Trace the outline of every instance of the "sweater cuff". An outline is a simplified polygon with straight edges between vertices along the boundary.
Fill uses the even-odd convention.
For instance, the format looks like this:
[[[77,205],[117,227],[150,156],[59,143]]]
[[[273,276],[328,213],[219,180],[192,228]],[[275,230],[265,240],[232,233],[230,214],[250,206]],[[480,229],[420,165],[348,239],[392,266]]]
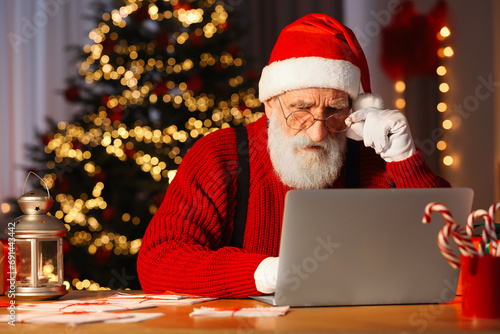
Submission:
[[[439,186],[436,182],[436,177],[434,173],[430,168],[425,161],[425,157],[421,151],[417,149],[417,152],[408,158],[402,161],[392,162],[388,162],[386,165],[387,171],[389,176],[394,183],[396,188],[432,187]]]
[[[238,252],[231,255],[231,259],[228,263],[224,271],[225,275],[224,281],[226,285],[226,289],[227,294],[234,298],[246,298],[249,296],[262,295],[256,288],[254,276],[255,271],[260,263],[268,256],[261,254],[251,254],[243,252]]]

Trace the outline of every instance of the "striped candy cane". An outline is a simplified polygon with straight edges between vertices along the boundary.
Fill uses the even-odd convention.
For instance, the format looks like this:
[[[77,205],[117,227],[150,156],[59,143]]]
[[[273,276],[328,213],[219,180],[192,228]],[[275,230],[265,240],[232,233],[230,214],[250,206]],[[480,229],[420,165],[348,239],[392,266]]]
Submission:
[[[454,225],[458,227],[453,232],[453,237],[462,255],[467,256],[476,256],[479,254],[478,253],[472,241],[472,240],[466,232],[464,228],[459,225]]]
[[[468,235],[473,236],[474,223],[477,218],[482,217],[484,218],[486,224],[489,218],[489,214],[485,210],[481,209],[474,211],[470,213],[467,219],[466,230]],[[485,252],[485,240],[487,243],[487,239],[486,236],[483,236],[483,239],[479,242],[478,253],[479,256],[483,256]]]
[[[477,210],[472,212],[468,215],[468,217],[466,223],[466,233],[472,238],[474,235],[474,222],[477,217],[479,216],[476,216],[480,214],[476,213],[479,211]],[[482,211],[484,211],[483,209]]]
[[[489,216],[488,212],[482,209],[479,209],[474,211],[470,213],[467,219],[466,226],[466,234],[467,242],[471,242],[472,246],[474,247],[472,243],[472,238],[474,235],[474,223],[477,218],[482,217],[484,218],[485,222],[489,221]],[[483,256],[484,254],[484,247],[483,242],[480,242],[480,245],[475,255]],[[475,252],[475,247],[474,250]]]
[[[424,216],[423,223],[429,223],[432,212],[440,212],[445,220],[447,224],[458,226],[453,231],[452,235],[462,255],[467,256],[474,256],[478,254],[473,244],[471,236],[469,239],[467,231],[463,229],[453,217],[450,212],[446,205],[436,202],[431,202],[426,206]]]
[[[490,240],[491,255],[495,256],[500,256],[500,253],[497,236],[495,229],[495,215],[496,211],[500,208],[500,202],[491,205],[488,211],[489,218],[488,222],[485,222],[485,227],[483,231],[483,237],[485,233]]]
[[[421,221],[425,224],[430,223],[431,219],[431,216],[433,212],[440,212],[444,219],[447,224],[454,224],[458,225],[458,224],[453,217],[447,206],[442,203],[436,202],[431,202],[425,207],[423,221]]]
[[[460,261],[456,254],[453,251],[451,247],[449,242],[449,238],[453,232],[457,225],[446,224],[438,233],[438,236],[437,240],[439,249],[444,258],[445,258],[452,268],[457,269],[460,267]]]
[[[460,260],[454,253],[449,242],[449,238],[453,237],[462,255],[467,256],[471,256],[469,248],[471,246],[462,240],[466,234],[465,230],[456,222],[446,205],[436,202],[430,202],[425,208],[422,222],[426,224],[430,223],[432,212],[440,212],[445,221],[445,225],[438,233],[438,247],[445,258],[452,267],[456,269],[460,267]]]

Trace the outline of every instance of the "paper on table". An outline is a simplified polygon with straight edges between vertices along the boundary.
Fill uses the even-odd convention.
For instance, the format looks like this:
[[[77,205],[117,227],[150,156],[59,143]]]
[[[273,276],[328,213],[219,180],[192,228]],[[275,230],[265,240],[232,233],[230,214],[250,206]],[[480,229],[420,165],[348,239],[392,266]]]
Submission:
[[[99,300],[104,300],[110,302],[135,302],[139,301],[141,304],[148,305],[153,305],[157,306],[164,305],[191,305],[199,303],[214,300],[218,298],[207,297],[203,297],[184,295],[135,295],[120,293],[106,298],[102,298]]]
[[[26,313],[16,313],[16,322],[21,323],[26,323],[45,324],[54,323],[75,325],[98,322],[102,322],[108,320],[116,320],[134,317],[132,313],[114,313],[110,312],[86,313],[74,314],[46,312],[28,312]],[[0,322],[5,322],[12,321],[5,315],[0,316]]]
[[[282,316],[286,314],[289,310],[289,306],[285,306],[281,307],[267,307],[245,308],[241,308],[237,307],[233,308],[212,308],[208,307],[194,308],[194,309],[190,316],[201,316],[224,317],[230,316],[243,317],[273,317]]]
[[[211,298],[207,297],[205,298],[189,298],[177,300],[146,300],[142,302],[142,304],[147,305],[159,306],[166,305],[192,305],[196,304],[213,300],[217,299],[215,298]]]
[[[117,319],[107,320],[104,322],[109,323],[127,323],[140,322],[152,319],[163,316],[165,314],[161,313],[127,313],[132,316],[130,317]]]
[[[21,304],[16,308],[19,310],[24,310],[46,312],[62,312],[66,313],[89,312],[116,312],[134,310],[154,307],[156,305],[141,303],[141,300],[134,300],[134,302],[126,301],[109,301],[102,299],[95,299],[93,300],[70,300],[46,303],[28,304]]]
[[[121,292],[118,292],[118,293],[107,298],[135,298],[150,299],[171,300],[176,300],[194,297],[196,296],[187,295],[171,294],[161,294],[157,295],[153,294],[138,294],[138,295]]]

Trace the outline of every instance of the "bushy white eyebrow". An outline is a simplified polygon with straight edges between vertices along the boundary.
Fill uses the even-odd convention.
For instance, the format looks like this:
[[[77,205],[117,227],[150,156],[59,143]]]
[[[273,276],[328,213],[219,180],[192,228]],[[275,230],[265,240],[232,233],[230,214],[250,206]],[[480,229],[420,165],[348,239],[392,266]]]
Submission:
[[[339,100],[341,101],[336,101],[329,106],[332,108],[341,109],[348,108],[349,106],[349,102],[345,100]]]
[[[303,109],[308,109],[315,105],[313,104],[315,103],[308,101],[299,99],[294,101],[293,101],[289,104],[288,108]],[[343,99],[338,99],[334,100],[329,106],[329,108],[336,109],[343,109],[349,107],[349,102]]]

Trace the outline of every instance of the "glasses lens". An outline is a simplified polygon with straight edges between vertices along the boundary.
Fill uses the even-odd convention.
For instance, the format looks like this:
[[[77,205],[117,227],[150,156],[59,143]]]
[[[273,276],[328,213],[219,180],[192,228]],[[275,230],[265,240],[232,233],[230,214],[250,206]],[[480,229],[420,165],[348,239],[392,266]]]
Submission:
[[[345,131],[349,128],[349,125],[346,125],[345,121],[349,115],[347,114],[334,114],[330,116],[325,120],[325,127],[330,131],[340,132]]]
[[[314,118],[312,114],[310,112],[303,110],[299,110],[292,113],[291,113],[287,119],[287,125],[292,128],[297,130],[301,130],[306,129],[311,126],[314,122]]]

